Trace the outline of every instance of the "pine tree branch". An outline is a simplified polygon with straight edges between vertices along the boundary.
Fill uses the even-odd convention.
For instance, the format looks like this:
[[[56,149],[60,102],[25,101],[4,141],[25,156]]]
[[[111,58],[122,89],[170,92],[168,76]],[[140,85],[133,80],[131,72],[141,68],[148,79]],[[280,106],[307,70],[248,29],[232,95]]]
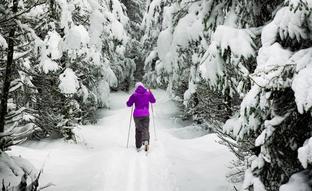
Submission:
[[[0,24],[14,19],[21,15],[30,11],[35,7],[46,3],[46,1],[40,2],[39,1],[41,0],[37,0],[35,4],[32,6],[31,6],[27,9],[18,13],[16,13],[12,16],[11,17],[0,20]]]

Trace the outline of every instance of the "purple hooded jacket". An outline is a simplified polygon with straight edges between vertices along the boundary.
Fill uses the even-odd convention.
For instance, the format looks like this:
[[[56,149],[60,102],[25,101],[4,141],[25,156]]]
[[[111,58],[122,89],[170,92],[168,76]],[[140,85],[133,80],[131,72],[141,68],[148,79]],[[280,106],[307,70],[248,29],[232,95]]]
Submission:
[[[135,109],[133,115],[135,117],[142,117],[149,116],[149,103],[155,103],[156,101],[156,100],[153,94],[141,85],[139,85],[136,89],[134,93],[132,94],[127,102],[127,106],[130,107],[134,104],[135,104]]]

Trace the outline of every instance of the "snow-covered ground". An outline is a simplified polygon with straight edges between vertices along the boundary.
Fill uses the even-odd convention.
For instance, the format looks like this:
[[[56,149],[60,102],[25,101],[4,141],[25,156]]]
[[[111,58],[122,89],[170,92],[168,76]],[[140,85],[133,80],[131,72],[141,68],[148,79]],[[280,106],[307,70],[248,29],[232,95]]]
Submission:
[[[154,90],[157,101],[155,108],[155,120],[158,139],[155,138],[151,119],[151,148],[147,157],[144,152],[137,153],[134,146],[134,124],[132,124],[129,150],[126,148],[127,136],[130,114],[130,109],[125,107],[125,103],[129,95],[125,93],[113,93],[111,99],[111,109],[98,112],[99,122],[95,125],[82,126],[76,129],[79,144],[66,143],[60,140],[54,141],[30,142],[25,145],[13,147],[9,155],[21,155],[32,162],[37,169],[44,168],[40,181],[42,185],[52,182],[55,186],[50,187],[45,190],[70,191],[151,191],[155,190],[160,191],[228,191],[233,189],[225,179],[229,163],[234,157],[225,147],[215,142],[219,139],[213,134],[204,135],[198,129],[193,130],[187,124],[183,124],[173,118],[178,110],[174,103],[170,101],[166,93],[160,90]]]

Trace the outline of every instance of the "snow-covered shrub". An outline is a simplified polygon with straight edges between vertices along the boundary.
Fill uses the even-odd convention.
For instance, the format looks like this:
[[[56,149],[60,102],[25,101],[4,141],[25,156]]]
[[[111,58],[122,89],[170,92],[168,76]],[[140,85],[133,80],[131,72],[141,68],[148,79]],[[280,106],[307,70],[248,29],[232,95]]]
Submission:
[[[12,190],[17,191],[25,191],[23,190],[36,191],[39,187],[39,180],[41,172],[39,172],[26,160],[20,157],[12,156],[10,156],[4,152],[0,152],[0,178],[2,181],[1,186],[3,191],[8,191]]]

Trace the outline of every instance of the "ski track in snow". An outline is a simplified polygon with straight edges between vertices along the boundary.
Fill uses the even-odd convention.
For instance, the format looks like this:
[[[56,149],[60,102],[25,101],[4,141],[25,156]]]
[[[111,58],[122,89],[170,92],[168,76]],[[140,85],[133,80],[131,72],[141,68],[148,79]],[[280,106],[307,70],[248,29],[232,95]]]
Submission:
[[[156,98],[155,113],[158,140],[155,141],[152,119],[150,124],[151,142],[150,152],[146,155],[144,151],[136,152],[134,144],[134,125],[133,120],[128,150],[126,146],[130,110],[124,106],[129,95],[125,93],[112,93],[111,110],[99,111],[99,122],[95,125],[82,126],[76,129],[79,144],[66,143],[62,140],[52,141],[31,142],[21,146],[14,146],[8,154],[13,155],[20,155],[29,160],[39,169],[43,166],[44,172],[40,178],[41,186],[50,182],[56,185],[44,190],[71,191],[157,191],[227,191],[232,190],[225,178],[229,163],[234,157],[225,147],[216,143],[217,136],[212,134],[190,139],[181,139],[172,135],[178,130],[184,128],[172,118],[177,110],[174,103],[170,101],[166,93],[160,90],[154,90]]]

